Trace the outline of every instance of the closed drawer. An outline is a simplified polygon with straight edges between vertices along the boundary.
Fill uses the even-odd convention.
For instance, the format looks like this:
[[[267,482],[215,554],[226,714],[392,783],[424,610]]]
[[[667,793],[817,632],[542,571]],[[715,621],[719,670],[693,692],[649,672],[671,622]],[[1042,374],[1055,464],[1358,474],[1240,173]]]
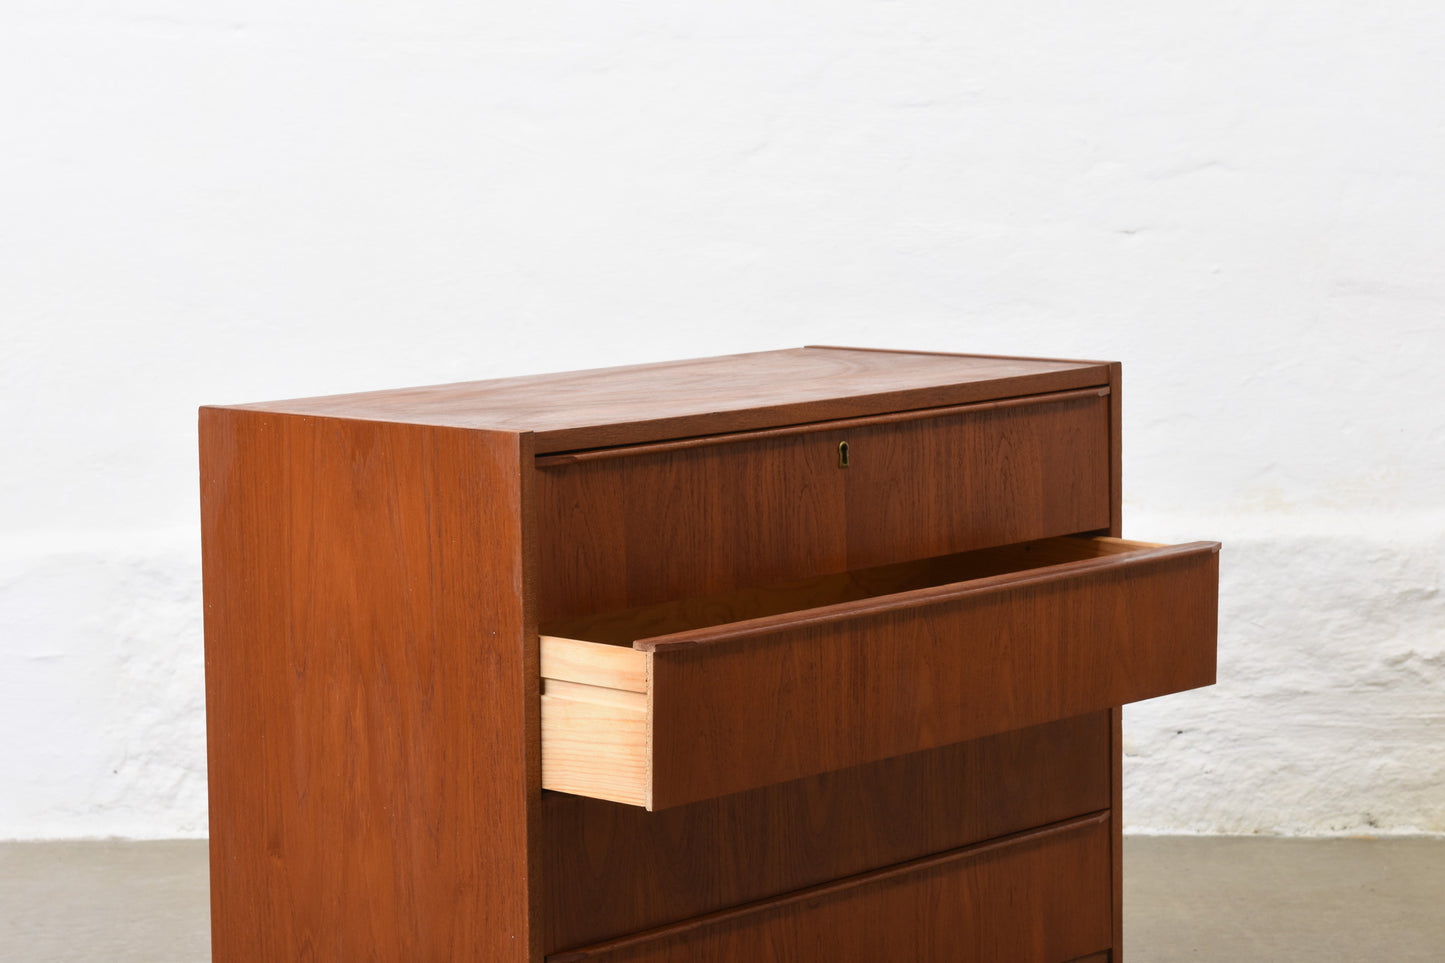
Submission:
[[[534,484],[539,556],[539,611],[546,620],[1049,537],[1109,528],[1109,389],[1099,388],[887,416],[537,458]],[[839,446],[847,444],[848,459],[844,467]]]
[[[544,949],[548,952],[595,943],[795,891],[1106,809],[1112,804],[1111,710],[1110,709],[655,812],[565,793],[543,793],[541,823]]]
[[[660,809],[1055,720],[1214,682],[1218,543],[1159,546],[1116,539],[1064,537],[887,566],[544,625],[541,643],[543,788]]]
[[[550,963],[734,963],[741,960],[826,960],[832,963],[951,963],[962,960],[1061,963],[1101,953],[1111,945],[1111,885],[1108,813],[1102,813],[1007,839],[933,857],[658,930],[548,957]]]

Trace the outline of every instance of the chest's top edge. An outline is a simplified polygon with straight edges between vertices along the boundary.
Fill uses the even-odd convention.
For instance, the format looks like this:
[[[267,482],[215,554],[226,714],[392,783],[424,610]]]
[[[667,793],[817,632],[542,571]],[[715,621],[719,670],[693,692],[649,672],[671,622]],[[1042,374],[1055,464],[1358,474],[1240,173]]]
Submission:
[[[832,347],[811,347],[648,364],[230,406],[246,410],[534,434],[537,454],[666,440],[965,403],[1108,384],[1109,363]]]

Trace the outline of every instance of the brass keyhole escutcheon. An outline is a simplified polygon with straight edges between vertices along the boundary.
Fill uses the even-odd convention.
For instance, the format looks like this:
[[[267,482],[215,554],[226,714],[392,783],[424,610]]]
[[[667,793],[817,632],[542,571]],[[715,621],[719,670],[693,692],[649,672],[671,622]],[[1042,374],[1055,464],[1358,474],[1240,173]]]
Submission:
[[[841,468],[847,468],[849,465],[849,442],[843,441],[838,444],[838,466]]]

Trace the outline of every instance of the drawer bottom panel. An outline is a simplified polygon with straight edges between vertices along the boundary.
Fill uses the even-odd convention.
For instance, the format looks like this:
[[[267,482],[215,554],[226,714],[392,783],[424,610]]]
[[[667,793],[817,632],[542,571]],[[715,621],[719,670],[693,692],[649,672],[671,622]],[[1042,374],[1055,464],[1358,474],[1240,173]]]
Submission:
[[[1111,873],[1109,819],[1105,812],[871,873],[645,933],[550,956],[550,963],[730,963],[741,960],[846,963],[926,963],[967,960],[1008,960],[1017,963],[1062,963],[1105,952],[1111,944]]]

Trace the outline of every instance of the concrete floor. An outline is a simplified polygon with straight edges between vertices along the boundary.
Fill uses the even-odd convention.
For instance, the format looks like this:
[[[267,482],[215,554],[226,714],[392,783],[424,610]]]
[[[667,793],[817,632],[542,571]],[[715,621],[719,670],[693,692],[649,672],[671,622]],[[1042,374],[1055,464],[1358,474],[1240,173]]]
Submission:
[[[1130,963],[1171,963],[1175,961],[1353,961],[1445,961],[1445,839],[1340,840],[1192,837],[1136,837],[1126,840],[1126,953]],[[204,841],[142,842],[0,843],[0,961],[7,963],[59,963],[63,961],[105,961],[109,963],[192,963],[209,960],[206,846]]]
[[[1125,955],[1130,963],[1173,963],[1177,961],[1340,961],[1394,963],[1406,961],[1445,962],[1445,838],[1303,840],[1259,837],[1128,837],[1125,844]]]

